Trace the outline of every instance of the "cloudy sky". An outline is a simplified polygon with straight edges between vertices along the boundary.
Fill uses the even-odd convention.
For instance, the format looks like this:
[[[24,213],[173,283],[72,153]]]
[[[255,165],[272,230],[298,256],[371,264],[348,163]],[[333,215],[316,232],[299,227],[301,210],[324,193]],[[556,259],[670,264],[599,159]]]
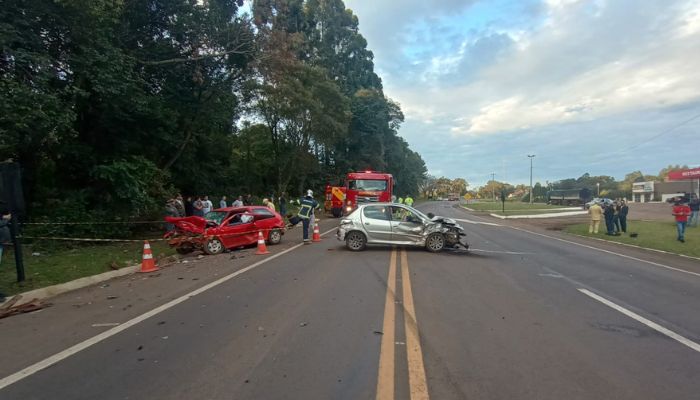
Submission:
[[[700,0],[400,0],[344,0],[360,19],[360,31],[367,39],[387,95],[400,103],[407,119],[399,133],[424,157],[431,174],[466,178],[472,186],[482,185],[495,173],[496,179],[525,184],[529,179],[529,154],[534,154],[534,180],[543,182],[579,176],[585,173],[612,175],[619,178],[636,169],[653,175],[668,164],[700,165]]]

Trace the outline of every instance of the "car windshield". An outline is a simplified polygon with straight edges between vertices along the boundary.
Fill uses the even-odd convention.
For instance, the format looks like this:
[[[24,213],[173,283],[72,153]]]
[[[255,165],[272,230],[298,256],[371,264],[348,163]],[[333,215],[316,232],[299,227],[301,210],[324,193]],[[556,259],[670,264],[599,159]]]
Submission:
[[[211,221],[216,222],[217,225],[220,225],[225,217],[229,214],[228,213],[223,211],[212,211],[208,213],[203,217],[207,220]]]
[[[387,187],[387,180],[368,180],[350,180],[348,183],[348,188],[352,190],[371,191],[386,191]]]

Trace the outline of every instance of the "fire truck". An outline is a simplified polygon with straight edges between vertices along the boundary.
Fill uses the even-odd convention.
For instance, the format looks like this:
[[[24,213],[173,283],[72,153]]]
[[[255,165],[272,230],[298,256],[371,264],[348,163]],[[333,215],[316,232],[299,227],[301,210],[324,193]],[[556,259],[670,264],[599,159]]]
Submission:
[[[324,206],[325,210],[336,218],[350,213],[360,204],[371,202],[391,202],[392,198],[394,183],[393,175],[369,170],[360,172],[351,172],[346,175],[345,186],[337,186],[327,185],[325,191],[325,199]]]

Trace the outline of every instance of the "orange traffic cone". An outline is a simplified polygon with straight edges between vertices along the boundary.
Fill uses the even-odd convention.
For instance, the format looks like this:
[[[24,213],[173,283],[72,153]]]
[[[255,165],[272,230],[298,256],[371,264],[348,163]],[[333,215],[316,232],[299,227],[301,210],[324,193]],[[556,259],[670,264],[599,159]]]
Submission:
[[[144,241],[144,245],[143,252],[141,269],[137,272],[148,273],[156,271],[159,269],[155,264],[152,253],[150,245],[148,241]]]
[[[256,255],[262,255],[269,254],[269,252],[266,247],[265,241],[263,236],[262,231],[259,231],[259,235],[258,240]]]
[[[320,231],[317,221],[314,225],[313,235],[312,240],[314,242],[320,242],[321,240]]]

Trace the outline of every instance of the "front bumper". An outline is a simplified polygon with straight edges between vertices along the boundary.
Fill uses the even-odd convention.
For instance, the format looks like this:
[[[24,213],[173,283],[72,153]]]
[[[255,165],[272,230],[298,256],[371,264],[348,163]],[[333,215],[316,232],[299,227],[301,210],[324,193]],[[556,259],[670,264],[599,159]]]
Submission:
[[[341,227],[339,227],[336,232],[336,236],[339,241],[344,241],[346,233],[347,233],[345,229]]]

